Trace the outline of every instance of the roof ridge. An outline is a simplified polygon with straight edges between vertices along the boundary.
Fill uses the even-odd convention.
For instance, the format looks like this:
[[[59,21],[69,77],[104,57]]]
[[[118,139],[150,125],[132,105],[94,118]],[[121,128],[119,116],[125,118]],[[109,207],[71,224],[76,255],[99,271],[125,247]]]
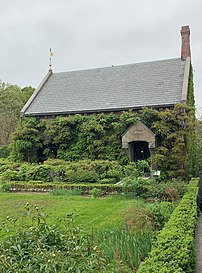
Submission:
[[[46,80],[42,87],[38,89],[23,109],[22,114],[27,115],[50,115],[50,113],[62,114],[88,112],[114,111],[124,109],[136,109],[142,107],[165,107],[165,105],[174,105],[181,101],[182,93],[182,88],[184,77],[185,61],[181,61],[181,57],[157,61],[144,62],[137,64],[131,64],[108,68],[103,68],[72,72],[63,72],[52,74],[50,78]]]
[[[178,60],[182,62],[184,62],[185,61],[180,59],[182,58],[176,57],[175,58],[171,58],[165,59],[146,61],[135,63],[122,64],[109,66],[98,67],[90,68],[74,70],[64,71],[53,73],[53,75],[66,73],[70,73],[81,72],[87,71],[107,69],[111,69],[119,67],[121,68],[121,67],[137,65],[145,64],[156,63],[161,62]]]

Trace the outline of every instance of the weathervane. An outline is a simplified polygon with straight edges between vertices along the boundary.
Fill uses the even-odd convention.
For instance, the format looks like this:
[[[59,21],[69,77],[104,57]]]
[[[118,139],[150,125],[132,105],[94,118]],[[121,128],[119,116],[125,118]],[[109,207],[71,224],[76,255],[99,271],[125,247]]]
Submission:
[[[49,70],[53,71],[52,70],[52,58],[54,55],[53,51],[52,51],[50,47],[49,58],[49,62],[50,60],[49,65]]]

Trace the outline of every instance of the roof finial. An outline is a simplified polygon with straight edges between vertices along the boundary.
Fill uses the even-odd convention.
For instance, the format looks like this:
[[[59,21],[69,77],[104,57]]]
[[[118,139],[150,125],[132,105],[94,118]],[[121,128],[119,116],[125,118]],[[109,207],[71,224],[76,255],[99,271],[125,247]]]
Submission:
[[[49,58],[49,62],[50,60],[49,65],[49,71],[52,71],[52,58],[54,55],[53,51],[52,51],[50,47]]]

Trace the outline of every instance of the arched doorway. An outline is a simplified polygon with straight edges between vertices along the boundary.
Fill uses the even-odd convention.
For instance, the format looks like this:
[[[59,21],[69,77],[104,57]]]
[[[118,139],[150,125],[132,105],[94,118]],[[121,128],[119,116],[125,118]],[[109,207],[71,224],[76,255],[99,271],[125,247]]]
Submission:
[[[143,160],[144,160],[150,157],[150,153],[149,149],[148,142],[144,141],[137,141],[133,142],[133,147],[134,157],[134,161]]]
[[[151,157],[154,153],[156,146],[156,139],[154,133],[146,126],[140,121],[137,121],[136,123],[129,128],[128,129],[122,136],[122,146],[125,150],[131,162],[132,161],[136,161],[146,159],[149,157]]]

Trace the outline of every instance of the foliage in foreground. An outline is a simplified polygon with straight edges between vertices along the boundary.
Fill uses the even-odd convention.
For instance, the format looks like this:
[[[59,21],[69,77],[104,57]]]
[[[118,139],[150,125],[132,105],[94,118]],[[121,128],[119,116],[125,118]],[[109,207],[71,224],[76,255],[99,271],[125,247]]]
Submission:
[[[141,261],[145,259],[151,249],[152,233],[145,230],[141,232],[135,232],[127,229],[115,228],[114,229],[108,230],[100,231],[96,234],[96,238],[101,248],[106,256],[111,260],[115,259],[117,262],[127,264],[131,271],[135,273]]]
[[[95,244],[91,235],[86,236],[81,228],[74,226],[70,219],[66,221],[58,220],[58,222],[51,226],[46,223],[46,215],[41,212],[36,205],[33,209],[28,203],[26,206],[26,216],[30,222],[26,222],[27,226],[22,228],[22,222],[17,228],[17,233],[13,234],[10,228],[12,224],[17,225],[18,220],[13,218],[9,218],[2,224],[2,228],[5,228],[11,235],[0,244],[0,250],[1,254],[0,261],[0,272],[4,273],[8,272],[12,273],[33,272],[37,273],[44,272],[42,273],[85,272],[130,272],[130,270],[126,271],[119,271],[111,264],[110,266],[108,259],[103,254],[100,248]],[[122,265],[120,265],[120,270],[122,270]]]
[[[66,219],[67,221],[58,219],[54,225],[48,225],[46,219],[46,215],[35,206],[26,205],[26,210],[25,217],[17,219],[8,217],[6,221],[2,223],[2,227],[7,231],[10,237],[6,238],[3,232],[4,242],[0,244],[0,250],[2,254],[0,261],[0,272],[7,272],[6,267],[10,268],[10,272],[53,272],[112,272],[127,273],[136,271],[141,261],[144,260],[151,248],[151,242],[153,231],[161,229],[170,216],[175,206],[170,202],[166,202],[149,204],[140,199],[138,202],[132,203],[124,209],[124,226],[122,222],[110,229],[101,229],[85,230],[79,227],[75,227],[71,217]]]
[[[194,269],[195,263],[195,229],[197,221],[196,195],[197,191],[196,182],[191,182],[189,186],[189,190],[185,195],[178,206],[172,214],[170,219],[158,236],[158,240],[156,246],[152,250],[147,260],[141,264],[137,272],[140,273],[174,273],[192,273]]]
[[[170,202],[166,202],[151,204],[141,202],[135,204],[127,209],[126,208],[124,219],[124,225],[122,229],[118,227],[105,230],[100,230],[96,232],[95,238],[98,244],[101,248],[106,256],[112,260],[116,257],[116,260],[119,260],[128,265],[129,268],[135,273],[141,262],[147,257],[151,249],[152,241],[155,235],[157,230],[161,229],[168,220],[173,211],[175,206]]]

